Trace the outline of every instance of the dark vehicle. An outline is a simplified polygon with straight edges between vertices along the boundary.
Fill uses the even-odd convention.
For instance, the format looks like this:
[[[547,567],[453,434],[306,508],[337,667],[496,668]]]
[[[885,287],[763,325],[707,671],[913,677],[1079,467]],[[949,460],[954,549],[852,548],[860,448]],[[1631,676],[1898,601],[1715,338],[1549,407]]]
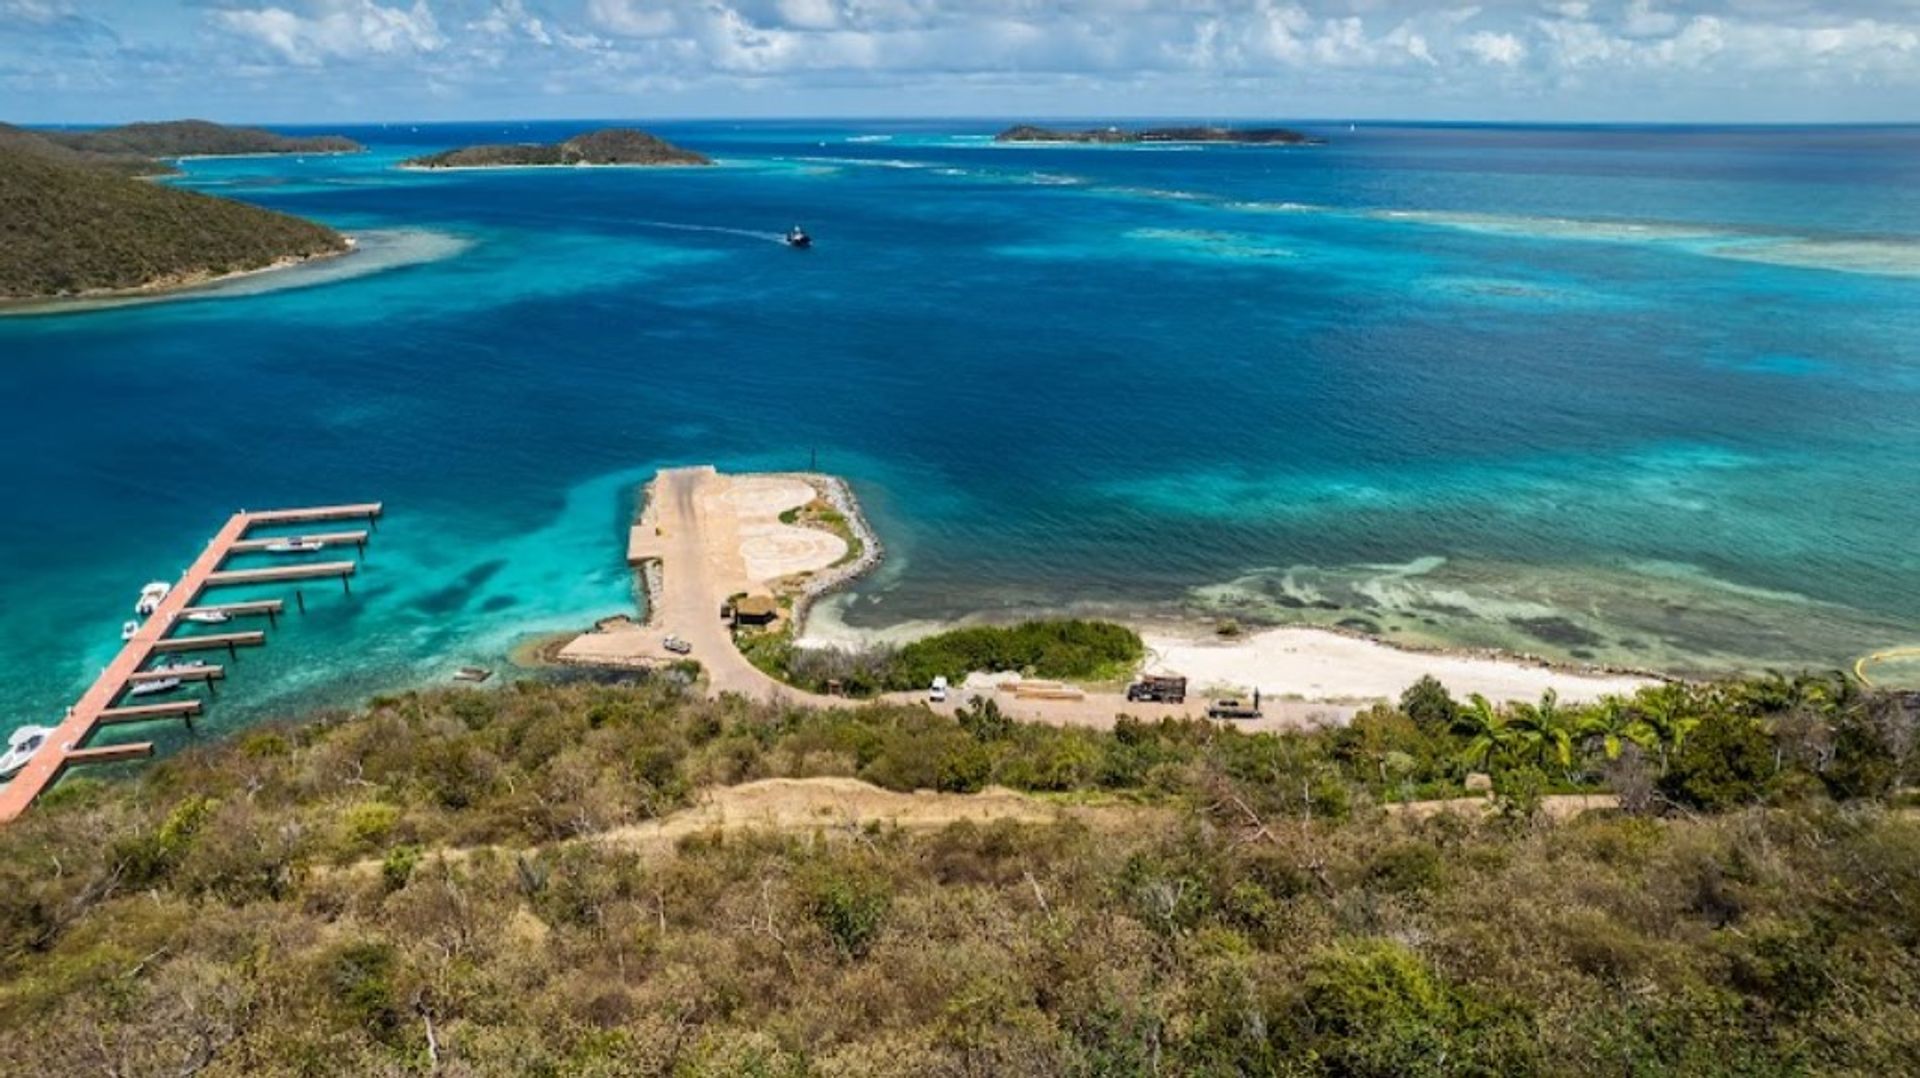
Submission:
[[[1149,702],[1179,704],[1185,701],[1187,689],[1187,678],[1174,676],[1145,675],[1127,687],[1126,697],[1129,702]]]
[[[1208,717],[1214,719],[1232,719],[1239,720],[1258,719],[1262,717],[1260,692],[1255,690],[1251,703],[1235,698],[1222,699],[1214,702],[1208,707]]]
[[[789,247],[801,249],[811,248],[811,237],[800,226],[795,225],[785,234],[784,241]]]

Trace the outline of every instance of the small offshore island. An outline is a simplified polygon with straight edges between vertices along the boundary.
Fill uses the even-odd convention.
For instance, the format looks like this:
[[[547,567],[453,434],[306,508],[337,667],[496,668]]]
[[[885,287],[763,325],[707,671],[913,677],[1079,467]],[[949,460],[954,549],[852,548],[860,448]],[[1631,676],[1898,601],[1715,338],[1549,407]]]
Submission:
[[[1080,130],[1056,129],[1021,123],[995,135],[995,141],[1001,143],[1072,143],[1110,145],[1160,143],[1213,143],[1259,145],[1322,145],[1325,141],[1295,130],[1283,128],[1260,128],[1238,129],[1215,126],[1181,126],[1131,130],[1113,126]]]
[[[410,159],[400,167],[411,169],[448,169],[601,166],[710,166],[714,162],[705,155],[678,147],[645,131],[629,128],[607,128],[576,136],[559,143],[495,144],[470,146]]]

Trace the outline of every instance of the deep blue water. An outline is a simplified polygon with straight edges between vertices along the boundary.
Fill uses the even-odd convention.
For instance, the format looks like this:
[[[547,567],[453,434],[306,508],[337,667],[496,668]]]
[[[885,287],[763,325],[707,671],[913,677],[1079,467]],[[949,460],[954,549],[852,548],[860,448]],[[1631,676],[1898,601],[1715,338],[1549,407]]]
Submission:
[[[353,600],[329,594],[235,672],[214,725],[441,676],[462,661],[496,662],[515,641],[632,607],[620,540],[636,485],[662,464],[829,469],[852,477],[893,556],[838,615],[856,627],[1065,607],[1351,623],[1402,639],[1484,644],[1690,670],[1833,664],[1920,634],[1920,129],[1327,128],[1330,145],[1306,149],[1002,147],[986,140],[998,124],[651,124],[722,162],[711,170],[395,171],[401,157],[466,142],[565,138],[587,123],[338,128],[373,147],[361,157],[190,162],[184,185],[323,220],[369,238],[363,262],[428,260],[300,289],[0,322],[0,449],[14,465],[0,517],[0,669],[21,722],[55,716],[106,659],[140,582],[177,573],[232,508],[380,498],[391,508]],[[772,241],[797,220],[818,237],[808,254]]]

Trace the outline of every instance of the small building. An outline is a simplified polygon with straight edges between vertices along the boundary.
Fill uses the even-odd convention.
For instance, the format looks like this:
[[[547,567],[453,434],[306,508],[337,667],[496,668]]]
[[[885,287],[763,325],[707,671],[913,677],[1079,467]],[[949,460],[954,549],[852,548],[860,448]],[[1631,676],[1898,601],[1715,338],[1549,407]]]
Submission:
[[[746,595],[735,602],[733,608],[733,620],[735,626],[766,626],[776,621],[782,612],[779,602],[772,595]]]

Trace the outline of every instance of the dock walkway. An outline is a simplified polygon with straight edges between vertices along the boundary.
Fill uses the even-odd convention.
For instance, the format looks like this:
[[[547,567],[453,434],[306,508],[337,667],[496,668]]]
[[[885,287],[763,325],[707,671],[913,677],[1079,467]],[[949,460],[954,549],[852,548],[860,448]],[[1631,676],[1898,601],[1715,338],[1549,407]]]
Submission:
[[[248,534],[257,527],[377,519],[384,509],[379,502],[233,514],[167,595],[63,719],[43,747],[17,775],[0,787],[0,823],[15,819],[71,765],[144,757],[152,753],[150,742],[87,749],[86,743],[103,725],[136,720],[142,712],[156,717],[196,715],[199,710],[164,704],[151,710],[118,706],[130,685],[155,677],[145,666],[155,655],[189,648],[188,638],[168,638],[189,609],[224,609],[193,606],[207,589],[220,586],[337,577],[345,583],[356,567],[355,562],[329,562],[261,570],[221,571],[230,555],[264,548]],[[220,667],[198,665],[173,671],[173,675],[210,680],[225,673]],[[229,606],[235,612],[278,614],[280,600]],[[256,643],[250,636],[229,633],[218,645]],[[364,549],[365,534],[356,532],[340,536]]]

